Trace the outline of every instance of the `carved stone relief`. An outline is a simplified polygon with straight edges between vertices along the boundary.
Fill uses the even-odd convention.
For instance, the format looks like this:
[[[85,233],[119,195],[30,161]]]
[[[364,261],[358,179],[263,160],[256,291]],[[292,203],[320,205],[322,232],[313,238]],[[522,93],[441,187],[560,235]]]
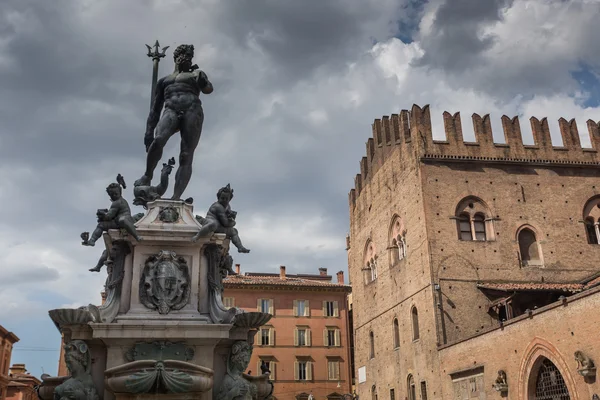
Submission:
[[[140,302],[148,308],[157,310],[161,314],[167,314],[172,310],[178,310],[184,307],[188,303],[190,295],[190,278],[188,266],[186,260],[182,257],[177,256],[175,252],[164,250],[155,255],[151,255],[147,260],[140,281]]]

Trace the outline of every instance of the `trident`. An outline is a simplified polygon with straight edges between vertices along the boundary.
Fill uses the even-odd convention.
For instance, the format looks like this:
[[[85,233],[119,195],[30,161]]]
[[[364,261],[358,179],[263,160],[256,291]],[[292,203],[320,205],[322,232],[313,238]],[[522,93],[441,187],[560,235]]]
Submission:
[[[154,51],[152,51],[152,46],[146,45],[148,51],[147,56],[153,59],[153,64],[152,86],[151,91],[151,107],[154,100],[155,90],[157,82],[159,62],[161,58],[165,57],[166,53],[165,53],[169,46],[163,47],[161,52],[159,49],[159,43],[157,39],[154,45]]]

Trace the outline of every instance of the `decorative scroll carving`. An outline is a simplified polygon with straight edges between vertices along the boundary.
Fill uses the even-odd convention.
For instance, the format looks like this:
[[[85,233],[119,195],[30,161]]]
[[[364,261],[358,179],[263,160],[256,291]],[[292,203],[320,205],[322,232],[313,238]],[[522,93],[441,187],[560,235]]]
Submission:
[[[208,244],[205,248],[204,252],[208,262],[209,307],[210,311],[210,317],[214,323],[224,323],[222,324],[232,323],[236,314],[244,312],[234,307],[228,309],[224,306],[222,301],[223,285],[222,280],[230,273],[235,274],[232,269],[232,257],[226,252],[222,246],[214,244]]]
[[[106,323],[110,323],[114,321],[119,311],[121,301],[122,285],[124,277],[124,270],[126,257],[130,252],[130,245],[126,241],[120,240],[112,242],[112,247],[110,251],[110,261],[106,263],[108,274],[105,285],[106,295],[106,300],[103,305],[97,307],[101,322]]]
[[[147,259],[140,281],[140,302],[150,309],[157,309],[160,314],[167,314],[172,310],[178,310],[184,307],[188,303],[190,294],[190,278],[187,263],[183,257],[178,257],[175,252],[164,250],[155,255],[151,256]]]

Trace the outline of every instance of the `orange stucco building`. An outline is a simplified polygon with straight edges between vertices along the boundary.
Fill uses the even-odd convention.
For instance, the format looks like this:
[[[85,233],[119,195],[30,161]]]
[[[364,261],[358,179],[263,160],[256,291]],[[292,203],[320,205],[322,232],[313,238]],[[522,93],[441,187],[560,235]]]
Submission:
[[[10,382],[8,383],[6,395],[6,400],[37,400],[38,398],[35,387],[41,383],[39,379],[27,372],[24,364],[14,364],[9,371]]]
[[[14,333],[8,331],[4,327],[0,326],[0,400],[6,400],[7,388],[10,382],[9,369],[13,345],[20,340]]]
[[[280,266],[280,274],[250,273],[241,274],[237,264],[238,274],[225,278],[223,299],[226,306],[233,306],[249,311],[261,311],[270,313],[274,316],[255,336],[253,353],[249,368],[251,375],[260,374],[261,362],[268,363],[275,389],[273,395],[278,400],[306,399],[310,396],[315,399],[338,399],[351,392],[352,378],[350,329],[347,297],[351,290],[351,286],[344,284],[343,272],[338,272],[335,283],[325,268],[319,268],[319,274],[287,275],[285,266]]]

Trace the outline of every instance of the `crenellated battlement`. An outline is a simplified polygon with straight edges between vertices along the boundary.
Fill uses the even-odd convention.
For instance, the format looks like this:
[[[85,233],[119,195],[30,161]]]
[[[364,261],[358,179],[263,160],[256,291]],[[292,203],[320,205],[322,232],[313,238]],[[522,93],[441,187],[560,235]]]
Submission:
[[[349,192],[349,201],[352,206],[369,180],[384,163],[392,152],[399,150],[400,159],[410,157],[416,160],[434,162],[464,162],[550,164],[569,164],[575,166],[600,166],[600,121],[587,120],[591,148],[583,148],[575,119],[568,120],[560,117],[558,124],[563,143],[562,147],[553,145],[547,118],[539,119],[533,116],[529,119],[534,141],[534,145],[527,145],[523,143],[520,121],[517,116],[511,118],[505,115],[501,119],[505,143],[495,143],[492,134],[492,126],[489,114],[482,116],[473,113],[472,118],[475,142],[464,141],[461,117],[459,112],[452,114],[446,111],[442,114],[446,140],[434,140],[429,105],[422,107],[413,105],[410,111],[404,109],[398,114],[375,119],[372,125],[372,137],[366,141],[366,156],[360,160],[360,173],[355,176],[355,188]]]

